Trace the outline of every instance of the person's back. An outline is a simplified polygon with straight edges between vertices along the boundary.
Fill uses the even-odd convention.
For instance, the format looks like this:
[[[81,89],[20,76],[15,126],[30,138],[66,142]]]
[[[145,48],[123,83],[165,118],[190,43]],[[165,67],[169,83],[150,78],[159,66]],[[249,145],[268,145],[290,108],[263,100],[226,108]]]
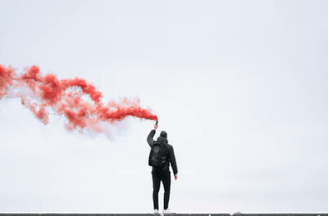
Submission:
[[[176,181],[178,172],[176,160],[174,152],[172,145],[168,144],[167,133],[163,130],[160,135],[157,139],[157,141],[154,141],[153,138],[156,132],[157,125],[154,126],[155,130],[151,130],[147,138],[147,141],[151,148],[149,159],[149,165],[152,166],[153,191],[153,202],[155,214],[159,212],[158,197],[158,193],[160,189],[161,180],[164,186],[164,209],[163,213],[170,213],[168,208],[170,195],[170,186],[171,182],[169,164],[171,164],[174,175]],[[158,155],[154,156],[154,149],[157,153],[159,150],[155,150],[155,145],[159,145],[160,153],[162,150],[163,157],[161,154],[161,158],[153,159]],[[152,160],[158,160],[158,163],[153,162]],[[160,160],[164,160],[163,162]]]

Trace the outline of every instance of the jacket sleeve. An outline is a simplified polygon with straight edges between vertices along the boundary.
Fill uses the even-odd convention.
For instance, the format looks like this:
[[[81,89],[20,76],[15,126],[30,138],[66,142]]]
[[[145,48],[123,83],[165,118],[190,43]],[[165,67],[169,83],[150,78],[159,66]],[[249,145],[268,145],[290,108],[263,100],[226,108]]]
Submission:
[[[156,132],[154,129],[152,130],[151,131],[148,136],[147,139],[147,141],[151,148],[154,142],[153,138]]]
[[[170,145],[169,151],[169,155],[170,163],[172,167],[174,174],[176,175],[178,172],[176,160],[173,147],[171,146]]]

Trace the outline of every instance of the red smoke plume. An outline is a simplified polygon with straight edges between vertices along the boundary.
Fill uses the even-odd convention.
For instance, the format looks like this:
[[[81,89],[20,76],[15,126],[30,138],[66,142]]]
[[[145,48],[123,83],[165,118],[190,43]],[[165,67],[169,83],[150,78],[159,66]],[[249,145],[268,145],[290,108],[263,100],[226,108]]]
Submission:
[[[158,120],[158,117],[152,113],[150,109],[144,109],[140,107],[140,101],[137,99],[131,99],[125,98],[119,103],[110,100],[105,106],[101,100],[102,96],[101,92],[96,90],[95,86],[86,82],[86,80],[81,78],[67,79],[59,80],[55,74],[47,74],[43,76],[40,72],[39,67],[34,65],[27,69],[25,73],[21,75],[16,74],[12,67],[6,67],[0,64],[0,99],[4,97],[11,98],[15,97],[21,98],[21,103],[30,109],[37,118],[45,124],[49,123],[49,111],[53,110],[56,114],[64,116],[68,121],[65,125],[67,129],[71,130],[78,129],[105,133],[108,129],[102,126],[103,121],[111,124],[119,120],[120,121],[129,116],[137,117],[141,119]],[[81,97],[88,95],[92,101],[85,100]]]

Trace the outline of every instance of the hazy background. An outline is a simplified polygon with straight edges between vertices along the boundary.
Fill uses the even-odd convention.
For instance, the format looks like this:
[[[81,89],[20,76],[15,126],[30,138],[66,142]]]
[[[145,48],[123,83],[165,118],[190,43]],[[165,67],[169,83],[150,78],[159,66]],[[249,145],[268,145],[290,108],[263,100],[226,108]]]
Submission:
[[[34,1],[10,1],[0,0],[0,64],[13,66],[21,73],[26,66],[38,65],[43,73],[53,72],[60,78],[82,77],[96,86],[104,95],[103,102],[125,96],[139,97],[143,107],[152,109],[159,117],[159,132],[165,129],[175,150],[179,172],[177,181],[172,180],[171,209],[177,212],[265,212],[328,212],[328,26],[328,4],[326,0],[190,1]],[[151,170],[148,163],[149,148],[145,139],[155,122],[128,118],[116,129],[112,141],[100,136],[93,138],[77,133],[69,133],[64,129],[62,117],[52,116],[48,125],[44,125],[26,108],[21,105],[18,99],[1,99],[0,107],[0,212],[153,212]],[[163,189],[161,185],[159,208],[163,208]]]

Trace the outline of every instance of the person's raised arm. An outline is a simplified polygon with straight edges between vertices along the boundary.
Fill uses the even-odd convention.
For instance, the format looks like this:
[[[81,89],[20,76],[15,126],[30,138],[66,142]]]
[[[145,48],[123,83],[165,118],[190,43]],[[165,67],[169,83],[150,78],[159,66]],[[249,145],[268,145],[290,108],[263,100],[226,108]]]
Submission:
[[[147,141],[150,146],[151,148],[154,142],[153,138],[156,132],[156,130],[158,126],[157,124],[153,127],[156,129],[151,130],[151,131],[148,136],[147,139]]]

